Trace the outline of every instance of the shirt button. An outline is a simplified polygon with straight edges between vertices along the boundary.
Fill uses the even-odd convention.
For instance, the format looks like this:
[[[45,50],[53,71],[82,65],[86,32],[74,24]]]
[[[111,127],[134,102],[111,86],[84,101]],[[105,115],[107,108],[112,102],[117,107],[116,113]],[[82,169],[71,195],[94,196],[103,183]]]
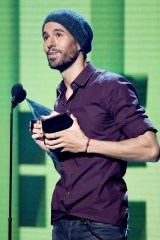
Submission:
[[[67,192],[67,195],[70,195],[70,192]]]

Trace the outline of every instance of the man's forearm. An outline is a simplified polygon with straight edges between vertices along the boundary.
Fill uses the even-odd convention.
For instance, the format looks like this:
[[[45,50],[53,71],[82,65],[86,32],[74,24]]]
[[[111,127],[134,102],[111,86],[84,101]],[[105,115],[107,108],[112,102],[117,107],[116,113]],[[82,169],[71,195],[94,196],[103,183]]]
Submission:
[[[158,161],[159,157],[159,145],[157,141],[156,136],[154,132],[149,131],[144,134],[139,136],[138,137],[125,140],[119,142],[105,141],[100,141],[92,139],[89,144],[87,152],[90,153],[96,153],[104,155],[108,157],[124,160],[129,161],[149,162],[150,161],[154,162]]]

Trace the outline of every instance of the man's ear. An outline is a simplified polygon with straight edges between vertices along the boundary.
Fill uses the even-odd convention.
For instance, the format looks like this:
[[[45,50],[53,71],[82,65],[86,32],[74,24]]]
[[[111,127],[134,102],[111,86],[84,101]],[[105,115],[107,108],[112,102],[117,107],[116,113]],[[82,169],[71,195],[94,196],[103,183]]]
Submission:
[[[78,51],[81,52],[82,50],[78,42],[77,43]]]

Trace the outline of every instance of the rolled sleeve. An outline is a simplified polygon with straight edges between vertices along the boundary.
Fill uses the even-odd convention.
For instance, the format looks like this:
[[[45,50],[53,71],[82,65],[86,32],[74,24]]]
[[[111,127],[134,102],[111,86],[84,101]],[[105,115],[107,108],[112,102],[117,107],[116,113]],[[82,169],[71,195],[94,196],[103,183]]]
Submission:
[[[130,82],[129,82],[124,78],[119,78],[118,81],[114,81],[114,96],[115,96],[112,102],[111,111],[112,116],[115,120],[116,126],[119,130],[121,132],[127,136],[127,138],[137,137],[138,136],[150,130],[151,131],[157,132],[157,131],[149,120],[146,114],[144,109],[140,104],[137,92],[136,91]]]
[[[136,137],[143,134],[147,131],[152,131],[156,133],[157,131],[147,117],[141,117],[137,119],[136,119],[132,122],[127,125],[125,125],[122,129],[123,133],[129,138],[131,138]]]

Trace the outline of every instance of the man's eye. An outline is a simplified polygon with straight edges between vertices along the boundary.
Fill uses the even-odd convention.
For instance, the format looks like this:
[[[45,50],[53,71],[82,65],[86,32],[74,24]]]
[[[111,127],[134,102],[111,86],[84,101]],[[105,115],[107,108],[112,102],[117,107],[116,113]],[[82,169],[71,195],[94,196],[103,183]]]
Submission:
[[[56,37],[58,38],[62,37],[62,34],[60,33],[56,33]]]
[[[47,34],[46,36],[43,36],[44,41],[46,41],[48,38]]]

